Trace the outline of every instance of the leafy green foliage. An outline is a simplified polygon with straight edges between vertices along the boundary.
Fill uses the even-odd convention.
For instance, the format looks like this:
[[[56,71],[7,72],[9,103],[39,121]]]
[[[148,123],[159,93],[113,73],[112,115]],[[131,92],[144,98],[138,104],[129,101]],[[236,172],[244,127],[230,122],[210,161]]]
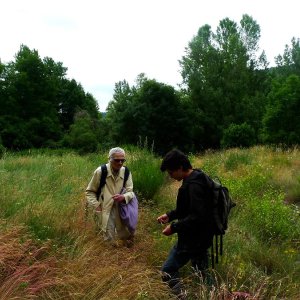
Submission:
[[[300,77],[296,75],[291,75],[283,81],[275,80],[273,84],[272,89],[268,97],[269,103],[263,121],[263,138],[264,142],[273,143],[283,143],[287,145],[299,144],[300,142]]]
[[[291,46],[286,45],[284,51],[283,55],[278,55],[275,60],[276,60],[277,67],[274,71],[275,75],[281,77],[287,77],[290,75],[294,74],[300,76],[300,39],[292,38],[291,42]]]
[[[263,59],[263,54],[257,59],[256,54],[260,32],[260,26],[249,16],[244,14],[240,27],[234,22],[226,18],[220,22],[215,34],[209,25],[205,25],[200,28],[197,35],[190,42],[185,55],[180,62],[183,80],[188,88],[188,93],[197,113],[196,121],[197,125],[204,129],[196,135],[193,139],[201,141],[204,148],[210,147],[215,148],[220,146],[223,130],[233,124],[241,124],[245,122],[252,126],[256,133],[260,126],[256,120],[261,118],[264,111],[267,73],[263,70],[267,67]]]
[[[68,146],[74,149],[78,150],[78,152],[82,154],[90,152],[94,152],[97,150],[99,142],[98,139],[99,128],[100,124],[97,120],[93,120],[90,116],[86,111],[81,111],[76,114],[74,123],[70,126],[70,130],[68,134],[64,137],[64,143]]]
[[[14,60],[6,64],[0,63],[0,134],[3,146],[8,149],[17,150],[32,148],[57,148],[62,145],[75,148],[82,153],[103,149],[118,144],[136,144],[140,140],[147,140],[152,149],[160,155],[176,147],[186,152],[194,152],[223,147],[248,147],[256,143],[274,144],[283,143],[289,146],[299,144],[299,107],[300,43],[299,39],[293,38],[290,46],[286,45],[284,53],[276,58],[277,67],[269,69],[265,53],[259,49],[260,27],[250,15],[243,15],[239,24],[227,18],[221,20],[214,33],[208,24],[201,27],[189,43],[185,54],[180,61],[182,84],[178,90],[171,86],[146,77],[143,73],[137,76],[136,85],[130,86],[126,80],[116,83],[113,99],[110,103],[105,116],[101,118],[97,102],[91,94],[85,92],[82,86],[73,79],[66,78],[67,68],[49,57],[41,58],[37,50],[32,50],[22,44]],[[85,110],[89,116],[80,123],[76,115]]]
[[[23,149],[35,147],[57,147],[64,134],[73,122],[75,113],[81,109],[86,109],[93,118],[98,118],[98,107],[94,98],[89,94],[85,94],[80,84],[77,84],[75,80],[69,80],[65,78],[67,69],[60,62],[56,63],[52,59],[47,57],[43,59],[40,57],[37,50],[30,50],[26,45],[21,45],[19,52],[15,55],[15,62],[11,62],[6,65],[0,65],[0,133],[4,146],[10,149]]]
[[[228,128],[224,130],[223,137],[221,141],[221,146],[225,148],[244,147],[248,147],[253,146],[256,142],[256,137],[254,129],[249,125],[246,123],[244,123],[240,125],[235,124],[231,124]]]
[[[253,199],[249,204],[249,212],[251,212],[251,222],[248,218],[249,225],[255,223],[258,231],[257,234],[262,240],[269,243],[273,243],[279,240],[283,242],[290,239],[296,239],[300,233],[295,228],[294,221],[295,223],[298,217],[295,210],[294,212],[290,207],[283,205],[284,195],[276,190],[266,190],[263,195],[263,196],[258,199]]]
[[[114,100],[110,103],[106,117],[110,125],[112,139],[117,143],[129,143],[134,144],[138,142],[138,137],[145,139],[154,144],[154,151],[158,153],[163,153],[176,146],[183,146],[188,140],[188,127],[190,122],[185,110],[185,106],[181,103],[180,98],[173,87],[148,79],[142,75],[139,76],[137,85],[131,88],[126,81],[116,84]]]

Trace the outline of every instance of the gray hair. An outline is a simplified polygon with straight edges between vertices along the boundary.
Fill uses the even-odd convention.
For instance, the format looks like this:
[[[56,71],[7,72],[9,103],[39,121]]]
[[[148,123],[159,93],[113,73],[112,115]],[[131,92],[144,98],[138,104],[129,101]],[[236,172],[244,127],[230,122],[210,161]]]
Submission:
[[[112,159],[115,153],[119,153],[124,155],[125,157],[125,153],[124,149],[123,149],[119,147],[115,147],[115,148],[110,149],[109,154],[109,159]]]

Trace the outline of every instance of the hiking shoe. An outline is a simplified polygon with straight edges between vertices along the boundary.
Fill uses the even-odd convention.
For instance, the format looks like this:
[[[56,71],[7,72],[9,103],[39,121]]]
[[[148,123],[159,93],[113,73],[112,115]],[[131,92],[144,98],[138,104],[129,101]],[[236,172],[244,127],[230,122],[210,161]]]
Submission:
[[[133,247],[134,243],[135,242],[131,239],[127,239],[129,240],[126,240],[126,244],[125,244],[127,248],[129,248]]]
[[[127,238],[126,243],[126,247],[129,248],[133,247],[134,243],[134,235],[132,234]]]

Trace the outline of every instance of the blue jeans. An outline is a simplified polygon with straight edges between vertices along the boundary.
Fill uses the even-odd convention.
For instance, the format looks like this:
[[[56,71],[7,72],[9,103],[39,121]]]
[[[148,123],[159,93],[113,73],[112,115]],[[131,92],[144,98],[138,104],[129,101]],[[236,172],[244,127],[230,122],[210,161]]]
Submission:
[[[197,253],[193,253],[178,251],[176,244],[171,250],[168,256],[161,269],[162,273],[162,280],[167,283],[173,292],[173,293],[178,295],[183,289],[179,276],[179,269],[186,265],[190,261],[195,272],[199,273],[204,279],[206,271],[208,268],[208,253],[207,249]]]

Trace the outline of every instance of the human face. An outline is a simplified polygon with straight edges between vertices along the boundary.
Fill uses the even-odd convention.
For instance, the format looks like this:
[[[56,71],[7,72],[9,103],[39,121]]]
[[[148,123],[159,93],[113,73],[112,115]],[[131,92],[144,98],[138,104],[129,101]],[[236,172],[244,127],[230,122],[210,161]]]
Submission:
[[[118,172],[121,168],[123,165],[125,161],[125,157],[124,154],[120,153],[115,153],[111,159],[110,161],[112,168],[115,172]]]

